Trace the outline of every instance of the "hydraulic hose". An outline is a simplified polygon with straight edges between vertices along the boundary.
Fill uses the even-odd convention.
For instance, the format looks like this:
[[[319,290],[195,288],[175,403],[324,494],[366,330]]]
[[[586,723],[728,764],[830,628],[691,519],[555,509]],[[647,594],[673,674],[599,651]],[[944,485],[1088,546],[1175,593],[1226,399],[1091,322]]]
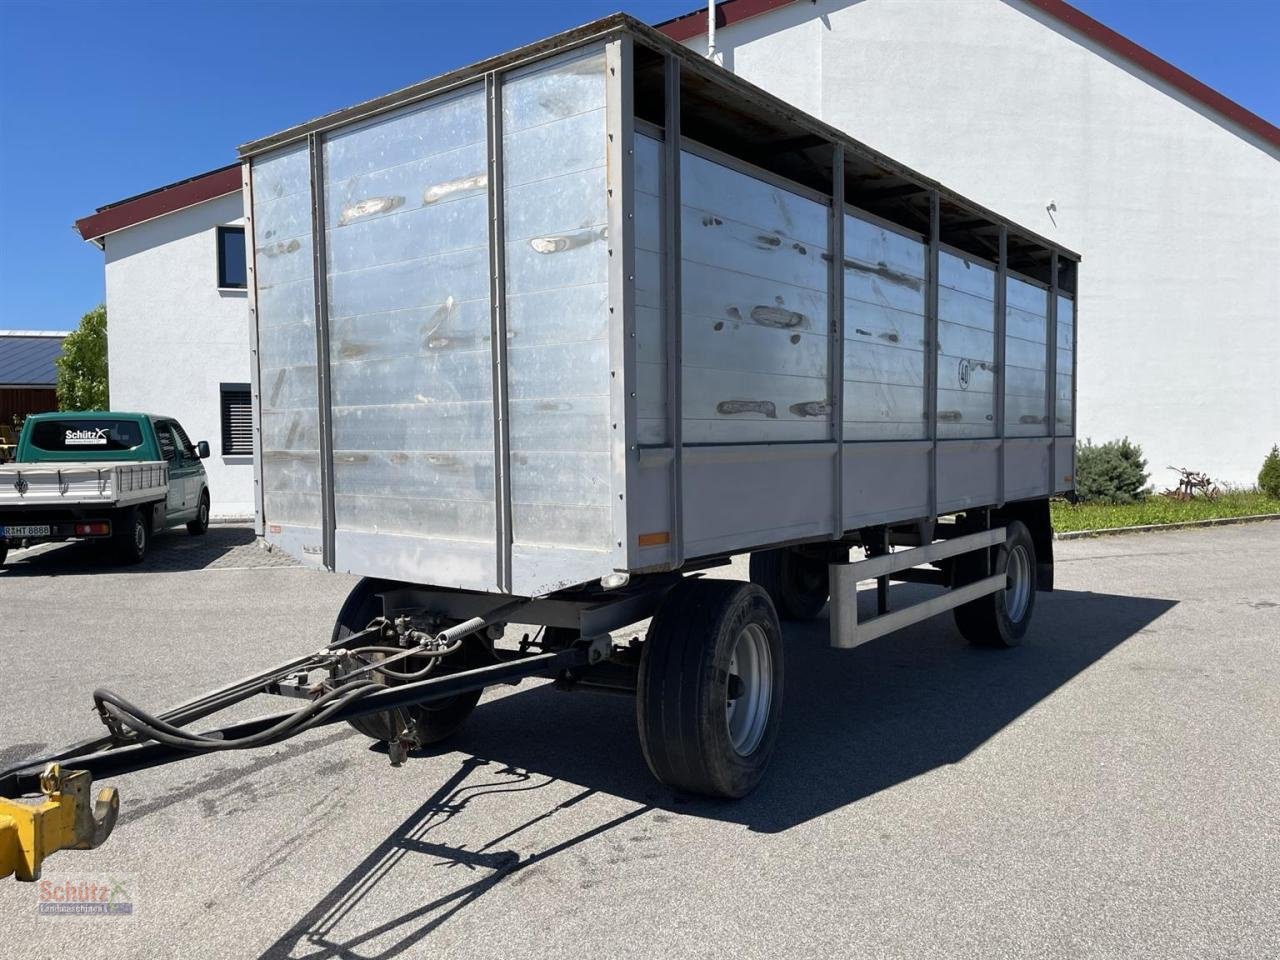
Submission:
[[[273,726],[254,735],[231,740],[197,734],[161,720],[109,690],[99,689],[94,691],[94,700],[99,709],[140,737],[194,752],[247,749],[269,745],[321,724],[334,713],[352,703],[382,689],[382,685],[369,680],[358,680],[333,688]]]

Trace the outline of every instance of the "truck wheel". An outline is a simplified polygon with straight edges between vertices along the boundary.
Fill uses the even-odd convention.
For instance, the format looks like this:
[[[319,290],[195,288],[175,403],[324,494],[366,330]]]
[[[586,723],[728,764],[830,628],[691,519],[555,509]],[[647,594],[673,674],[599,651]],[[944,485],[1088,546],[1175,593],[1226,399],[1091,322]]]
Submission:
[[[779,614],[785,619],[804,620],[819,617],[827,605],[830,590],[828,565],[823,560],[808,556],[792,548],[773,549],[750,554],[749,573],[751,582],[762,586],[769,594]]]
[[[151,537],[150,522],[150,510],[134,506],[119,513],[114,519],[113,547],[117,558],[123,563],[134,564],[141,562],[145,558]]]
[[[210,499],[207,490],[202,492],[196,518],[186,524],[189,534],[197,536],[205,534],[209,525]]]
[[[386,742],[395,739],[405,727],[405,718],[397,714],[406,712],[415,720],[420,739],[425,744],[437,743],[449,737],[461,727],[479,701],[482,691],[473,691],[445,699],[396,711],[368,715],[347,721],[353,728],[373,740]],[[333,632],[333,640],[339,640],[366,628],[383,610],[378,594],[397,587],[395,582],[365,578],[355,586],[340,610]],[[461,649],[448,656],[438,669],[441,676],[453,671],[442,668],[447,665],[456,670],[480,666],[493,661],[476,637],[468,637]],[[425,666],[425,662],[413,657],[396,664],[395,669],[410,671]],[[405,681],[370,673],[369,678],[384,685],[396,685]]]
[[[763,777],[777,738],[782,703],[783,661],[779,623],[772,602],[762,586],[735,581],[686,579],[670,592],[651,623],[641,654],[637,687],[637,719],[643,755],[656,778],[675,789],[714,797],[739,798],[751,792]]]
[[[0,565],[4,564],[7,554],[8,548],[6,543],[0,541]]]
[[[1006,542],[994,550],[991,571],[1005,573],[1007,577],[1006,589],[962,605],[954,609],[955,623],[963,636],[973,645],[998,648],[1017,647],[1027,630],[1034,610],[1036,595],[1036,560],[1034,544],[1028,529],[1021,521],[1011,521],[1006,526]],[[958,558],[954,568],[955,584],[960,585],[982,579],[986,574],[980,553]]]

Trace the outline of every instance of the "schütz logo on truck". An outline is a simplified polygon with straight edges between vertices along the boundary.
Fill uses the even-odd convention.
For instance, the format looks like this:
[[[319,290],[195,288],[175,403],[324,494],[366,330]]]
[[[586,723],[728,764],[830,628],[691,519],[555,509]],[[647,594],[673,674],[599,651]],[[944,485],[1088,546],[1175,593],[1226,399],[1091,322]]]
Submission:
[[[108,427],[92,429],[69,429],[65,431],[65,437],[64,441],[66,445],[106,445],[108,441]]]

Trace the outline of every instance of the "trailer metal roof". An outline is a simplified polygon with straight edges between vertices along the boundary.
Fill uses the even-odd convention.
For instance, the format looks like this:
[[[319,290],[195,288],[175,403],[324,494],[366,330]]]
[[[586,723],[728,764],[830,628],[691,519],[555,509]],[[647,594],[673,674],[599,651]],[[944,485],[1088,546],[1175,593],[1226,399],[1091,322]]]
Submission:
[[[758,160],[794,155],[792,170],[821,173],[821,162],[810,151],[840,144],[846,161],[845,175],[876,188],[849,200],[877,213],[874,203],[891,202],[900,208],[904,222],[918,221],[931,193],[937,192],[942,210],[944,240],[949,229],[961,232],[987,255],[995,253],[992,231],[1007,230],[1010,240],[1010,267],[1017,268],[1016,260],[1046,262],[1053,252],[1068,260],[1080,261],[1081,255],[986,208],[812,116],[686,48],[660,30],[620,12],[592,22],[287,129],[239,146],[240,157],[250,158],[407,105],[481,79],[487,73],[509,69],[590,42],[629,36],[639,49],[648,50],[652,59],[674,58],[704,104],[715,108],[704,114],[699,132],[755,139],[751,144]],[[828,164],[825,176],[833,175]]]

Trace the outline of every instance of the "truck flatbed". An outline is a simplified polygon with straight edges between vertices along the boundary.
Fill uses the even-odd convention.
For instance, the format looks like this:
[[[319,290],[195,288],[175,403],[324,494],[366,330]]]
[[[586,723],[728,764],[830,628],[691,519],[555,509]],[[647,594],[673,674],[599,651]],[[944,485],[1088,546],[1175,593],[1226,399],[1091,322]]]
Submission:
[[[131,462],[86,462],[12,463],[0,465],[0,509],[95,506],[117,508],[164,499],[169,487],[169,465],[163,461]]]

